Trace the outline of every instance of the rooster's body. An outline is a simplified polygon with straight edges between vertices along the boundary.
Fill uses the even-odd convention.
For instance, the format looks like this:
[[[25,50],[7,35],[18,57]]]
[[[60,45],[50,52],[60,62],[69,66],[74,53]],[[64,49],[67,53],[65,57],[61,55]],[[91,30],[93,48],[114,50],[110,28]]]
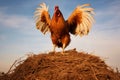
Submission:
[[[58,6],[55,6],[54,13],[52,19],[50,19],[50,14],[49,16],[48,8],[45,3],[41,3],[43,4],[40,4],[40,8],[37,8],[36,13],[35,11],[36,24],[37,30],[38,28],[41,32],[45,34],[48,31],[50,31],[51,35],[52,42],[54,46],[53,49],[54,52],[55,50],[56,45],[58,47],[62,47],[64,53],[64,49],[69,45],[70,41],[70,34],[68,33],[72,33],[74,35],[81,35],[79,36],[87,35],[89,32],[91,26],[94,21],[92,14],[94,13],[93,10],[93,8],[85,8],[86,6],[90,6],[89,4],[85,4],[81,6],[78,6],[73,12],[67,20],[65,20]]]

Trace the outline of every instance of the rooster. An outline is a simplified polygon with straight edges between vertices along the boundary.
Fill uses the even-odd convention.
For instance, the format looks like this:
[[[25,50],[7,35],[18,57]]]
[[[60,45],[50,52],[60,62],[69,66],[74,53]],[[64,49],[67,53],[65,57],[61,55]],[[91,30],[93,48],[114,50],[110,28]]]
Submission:
[[[44,34],[46,34],[46,32],[50,32],[51,34],[51,38],[53,45],[53,52],[55,52],[55,48],[58,47],[62,48],[62,52],[64,53],[64,49],[68,46],[71,40],[70,37],[70,33],[74,35],[81,35],[79,36],[87,35],[89,32],[93,23],[94,23],[94,19],[93,17],[94,13],[94,9],[90,7],[90,4],[85,4],[77,6],[75,9],[68,18],[66,21],[63,16],[63,15],[58,6],[55,6],[54,11],[53,17],[51,18],[49,13],[48,8],[45,3],[41,3],[37,9],[36,10],[34,16],[36,24],[36,28],[42,32]]]

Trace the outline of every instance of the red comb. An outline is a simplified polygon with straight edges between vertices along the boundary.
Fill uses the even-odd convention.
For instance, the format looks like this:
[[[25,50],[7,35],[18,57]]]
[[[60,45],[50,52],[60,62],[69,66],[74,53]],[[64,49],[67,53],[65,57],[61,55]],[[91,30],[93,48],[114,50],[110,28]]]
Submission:
[[[59,9],[59,7],[57,6],[55,6],[55,10]]]

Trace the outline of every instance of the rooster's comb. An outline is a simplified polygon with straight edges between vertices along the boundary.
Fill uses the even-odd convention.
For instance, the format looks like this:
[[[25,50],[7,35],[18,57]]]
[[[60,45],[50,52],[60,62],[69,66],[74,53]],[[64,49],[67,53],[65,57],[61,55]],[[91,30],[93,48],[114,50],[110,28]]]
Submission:
[[[55,8],[55,10],[60,8],[59,7],[59,6],[56,5]]]

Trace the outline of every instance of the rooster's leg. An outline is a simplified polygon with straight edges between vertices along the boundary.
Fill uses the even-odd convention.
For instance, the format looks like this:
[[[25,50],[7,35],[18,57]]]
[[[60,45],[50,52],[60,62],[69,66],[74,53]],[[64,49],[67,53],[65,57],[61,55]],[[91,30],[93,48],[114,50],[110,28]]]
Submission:
[[[62,54],[64,54],[65,44],[63,44],[62,50]]]
[[[54,43],[53,46],[53,52],[55,52],[56,45]]]

